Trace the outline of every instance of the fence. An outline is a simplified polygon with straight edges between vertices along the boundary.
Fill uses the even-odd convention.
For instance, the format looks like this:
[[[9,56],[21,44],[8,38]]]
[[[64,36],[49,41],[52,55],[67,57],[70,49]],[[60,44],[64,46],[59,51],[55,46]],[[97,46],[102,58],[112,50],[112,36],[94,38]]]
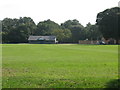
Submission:
[[[98,41],[96,40],[79,40],[79,44],[98,44]]]

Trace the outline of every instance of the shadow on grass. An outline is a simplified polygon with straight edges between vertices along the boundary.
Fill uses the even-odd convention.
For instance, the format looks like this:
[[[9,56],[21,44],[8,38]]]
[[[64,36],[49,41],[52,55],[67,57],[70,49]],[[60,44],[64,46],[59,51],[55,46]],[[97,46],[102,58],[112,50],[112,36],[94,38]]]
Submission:
[[[107,83],[106,88],[114,88],[118,89],[119,88],[120,90],[120,79],[113,79],[115,80],[111,80],[111,81]]]

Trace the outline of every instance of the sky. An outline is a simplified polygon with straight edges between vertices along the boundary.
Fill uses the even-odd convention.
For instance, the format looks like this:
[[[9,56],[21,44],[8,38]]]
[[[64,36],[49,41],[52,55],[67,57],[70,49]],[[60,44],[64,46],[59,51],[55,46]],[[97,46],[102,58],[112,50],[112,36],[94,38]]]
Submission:
[[[84,27],[89,21],[91,24],[95,24],[97,14],[100,12],[104,11],[106,9],[118,6],[118,4],[119,0],[0,0],[0,11],[1,15],[0,16],[0,20],[3,20],[5,18],[12,18],[27,17],[31,17],[34,21],[36,24],[41,21],[43,21],[49,19],[59,24],[63,23],[68,20],[70,20],[77,19]]]

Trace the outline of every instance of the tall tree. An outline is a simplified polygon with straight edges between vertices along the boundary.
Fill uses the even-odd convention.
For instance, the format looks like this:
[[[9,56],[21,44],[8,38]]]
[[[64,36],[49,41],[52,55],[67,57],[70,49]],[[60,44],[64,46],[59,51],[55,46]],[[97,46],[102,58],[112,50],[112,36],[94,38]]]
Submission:
[[[66,28],[70,30],[72,34],[71,41],[72,42],[73,42],[77,43],[79,39],[80,40],[86,39],[85,38],[84,26],[81,25],[78,20],[74,19],[75,20],[69,20],[61,24],[62,28]]]
[[[23,17],[22,19],[22,17],[19,19],[14,19],[6,18],[2,21],[3,27],[2,36],[3,34],[3,42],[10,42],[15,43],[26,42],[29,40],[27,40],[29,36],[30,35],[34,34],[34,30],[36,29],[36,26],[33,20],[29,17]]]
[[[115,7],[113,8],[104,10],[104,11],[97,14],[97,19],[96,20],[98,27],[99,25],[99,30],[102,32],[103,36],[107,39],[111,38],[116,39],[117,42],[115,43],[118,44],[118,40],[120,39],[120,7]]]
[[[14,35],[10,35],[10,34],[12,31],[13,30],[16,28],[16,25],[18,21],[18,19],[13,19],[15,20],[8,18],[4,18],[6,19],[2,20],[2,41],[5,42],[10,42],[10,38],[14,37]]]
[[[97,40],[102,38],[102,34],[101,33],[98,29],[98,26],[97,25],[93,25],[90,23],[88,23],[85,28],[85,33],[86,31],[85,35],[86,39],[93,40]]]
[[[49,18],[47,21],[39,22],[37,26],[37,28],[35,34],[36,35],[52,35],[52,31],[56,29],[60,29],[60,26],[56,23],[55,22],[50,20]]]
[[[59,30],[55,30],[52,32],[53,33],[51,34],[56,36],[58,41],[64,43],[62,42],[68,43],[66,42],[70,42],[71,35],[71,31],[68,29],[57,29]]]

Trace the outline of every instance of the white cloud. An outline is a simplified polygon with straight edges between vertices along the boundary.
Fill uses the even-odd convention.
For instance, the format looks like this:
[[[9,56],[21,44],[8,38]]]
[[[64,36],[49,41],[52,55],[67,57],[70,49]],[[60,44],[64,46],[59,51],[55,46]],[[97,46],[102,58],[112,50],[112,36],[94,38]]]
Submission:
[[[0,6],[0,10],[2,14],[1,16],[0,14],[0,19],[4,19],[5,17],[16,18],[27,16],[33,18],[33,20],[37,23],[44,20],[50,19],[60,24],[69,19],[76,19],[80,21],[80,23],[84,25],[88,23],[88,22],[95,23],[97,13],[111,7],[117,6],[119,1],[117,0],[1,0],[2,5]]]

